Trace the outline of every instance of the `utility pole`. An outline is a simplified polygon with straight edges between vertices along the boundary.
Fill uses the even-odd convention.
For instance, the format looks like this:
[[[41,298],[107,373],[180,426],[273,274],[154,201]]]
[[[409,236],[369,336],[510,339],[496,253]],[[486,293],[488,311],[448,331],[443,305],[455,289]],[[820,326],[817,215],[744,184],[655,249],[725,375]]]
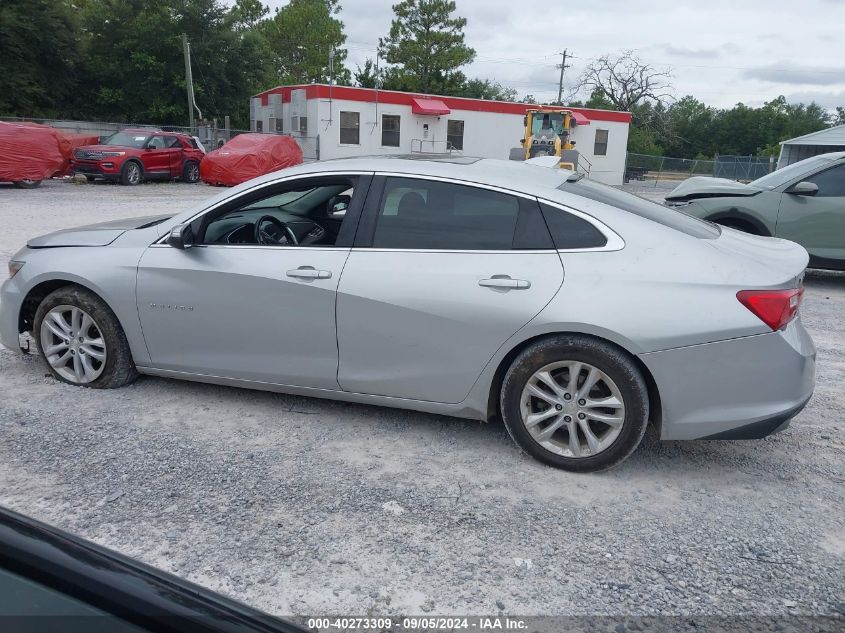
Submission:
[[[566,49],[560,53],[562,56],[562,63],[558,66],[560,69],[559,88],[558,97],[557,101],[558,105],[562,105],[562,99],[563,85],[564,73],[565,69],[571,67],[566,64],[568,53],[568,49]]]
[[[190,130],[193,134],[195,124],[194,111],[194,100],[192,76],[190,52],[190,46],[186,34],[183,33],[181,37],[182,38],[185,66],[188,105],[189,113],[189,122]]]

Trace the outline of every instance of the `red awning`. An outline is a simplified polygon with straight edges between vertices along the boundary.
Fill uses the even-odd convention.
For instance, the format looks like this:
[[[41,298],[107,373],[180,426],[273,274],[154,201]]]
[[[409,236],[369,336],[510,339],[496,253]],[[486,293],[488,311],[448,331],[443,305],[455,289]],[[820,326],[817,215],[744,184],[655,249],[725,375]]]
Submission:
[[[577,125],[589,125],[591,120],[583,114],[579,112],[573,111],[572,115]]]
[[[440,100],[432,99],[414,98],[412,101],[412,112],[415,114],[435,116],[447,115],[451,113],[450,108],[445,103]]]

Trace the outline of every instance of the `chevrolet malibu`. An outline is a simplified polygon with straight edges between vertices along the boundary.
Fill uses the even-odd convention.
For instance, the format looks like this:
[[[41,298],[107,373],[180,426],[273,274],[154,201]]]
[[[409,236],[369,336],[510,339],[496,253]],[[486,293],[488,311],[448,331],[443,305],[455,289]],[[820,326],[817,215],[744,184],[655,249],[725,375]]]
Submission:
[[[144,374],[403,408],[481,420],[501,417],[517,445],[549,465],[575,471],[594,471],[618,464],[636,449],[650,421],[663,439],[751,439],[781,430],[804,406],[814,390],[814,347],[798,316],[807,251],[792,242],[743,234],[590,181],[568,171],[506,161],[418,158],[347,159],[304,165],[258,178],[178,215],[121,221],[62,231],[30,240],[13,258],[0,298],[0,331],[5,346],[24,349],[32,338],[51,373],[60,381],[99,389],[121,387]]]

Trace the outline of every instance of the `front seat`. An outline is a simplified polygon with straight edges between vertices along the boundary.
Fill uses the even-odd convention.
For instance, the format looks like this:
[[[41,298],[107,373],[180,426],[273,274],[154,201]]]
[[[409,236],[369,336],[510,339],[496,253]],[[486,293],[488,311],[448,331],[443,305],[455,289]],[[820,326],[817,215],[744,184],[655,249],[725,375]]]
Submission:
[[[419,192],[410,191],[403,194],[399,202],[397,209],[397,216],[409,219],[423,218],[427,215],[426,210],[427,206],[426,201]]]

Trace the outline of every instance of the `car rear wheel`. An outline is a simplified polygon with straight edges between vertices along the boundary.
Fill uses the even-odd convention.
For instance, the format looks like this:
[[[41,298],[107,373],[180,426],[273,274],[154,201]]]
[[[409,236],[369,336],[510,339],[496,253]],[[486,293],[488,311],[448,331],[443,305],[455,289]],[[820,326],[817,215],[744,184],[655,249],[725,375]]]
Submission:
[[[182,180],[187,183],[197,183],[200,177],[199,163],[195,161],[187,161],[183,168]]]
[[[120,177],[121,184],[131,186],[137,185],[142,181],[143,171],[141,165],[134,161],[127,161],[123,166],[121,170],[121,179]]]
[[[75,385],[96,388],[116,388],[131,382],[138,376],[125,335],[115,315],[103,301],[91,292],[77,286],[68,286],[55,290],[43,300],[36,311],[33,334],[40,354],[45,361],[51,374],[59,380]]]
[[[25,189],[33,189],[39,187],[43,181],[39,180],[25,179],[26,180],[17,181],[13,183],[15,187]]]
[[[529,454],[546,464],[576,472],[591,472],[607,469],[623,461],[637,448],[646,430],[649,413],[648,390],[643,376],[632,360],[618,348],[593,338],[570,335],[561,335],[545,339],[527,348],[516,357],[505,377],[501,392],[501,411],[506,427],[514,441]]]

